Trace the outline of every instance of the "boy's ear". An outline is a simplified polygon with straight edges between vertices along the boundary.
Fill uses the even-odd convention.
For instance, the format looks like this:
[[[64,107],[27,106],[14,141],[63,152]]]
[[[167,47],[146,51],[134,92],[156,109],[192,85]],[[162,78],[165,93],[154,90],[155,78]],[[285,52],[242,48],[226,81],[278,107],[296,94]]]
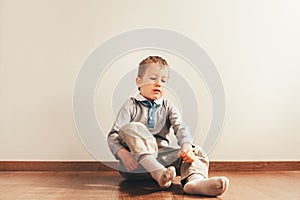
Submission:
[[[137,76],[136,79],[136,84],[139,88],[141,86],[142,82],[141,78]]]

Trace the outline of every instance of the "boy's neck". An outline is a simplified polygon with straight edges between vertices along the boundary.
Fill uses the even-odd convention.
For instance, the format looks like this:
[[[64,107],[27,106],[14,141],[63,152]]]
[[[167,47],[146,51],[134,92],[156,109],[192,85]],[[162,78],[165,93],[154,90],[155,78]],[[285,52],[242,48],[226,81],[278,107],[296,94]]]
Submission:
[[[144,97],[144,98],[152,103],[156,100],[158,99],[152,100],[154,99],[148,99],[148,98],[144,96],[140,93],[141,96]]]

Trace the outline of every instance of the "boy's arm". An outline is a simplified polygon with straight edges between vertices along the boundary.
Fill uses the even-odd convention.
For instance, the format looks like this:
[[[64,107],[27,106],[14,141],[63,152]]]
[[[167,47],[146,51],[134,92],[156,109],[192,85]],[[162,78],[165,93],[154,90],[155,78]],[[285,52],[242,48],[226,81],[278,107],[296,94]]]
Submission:
[[[135,159],[134,159],[129,151],[123,147],[124,148],[119,149],[118,153],[117,151],[117,155],[122,161],[122,162],[128,171],[133,171],[139,167],[139,165]]]
[[[188,126],[183,122],[181,115],[179,111],[174,105],[169,102],[168,103],[168,118],[171,125],[174,131],[174,133],[178,141],[178,145],[181,146],[185,143],[189,143],[192,144],[193,140],[191,133]]]
[[[114,156],[118,159],[120,159],[128,171],[132,171],[138,168],[138,164],[127,149],[121,144],[118,133],[120,128],[126,124],[131,122],[132,118],[133,108],[133,103],[131,98],[130,100],[125,103],[120,110],[116,118],[116,120],[107,138],[109,147]]]
[[[139,164],[137,162],[132,156],[130,152],[120,143],[117,132],[110,132],[108,138],[108,140],[109,146],[112,152],[116,159],[121,160],[124,165],[128,171],[133,171],[138,168]]]
[[[185,124],[182,119],[181,115],[179,111],[174,105],[170,104],[169,103],[168,112],[169,120],[171,124],[174,131],[174,133],[178,141],[178,145],[180,145],[181,149],[178,154],[178,157],[182,158],[184,162],[192,162],[195,160],[195,156],[192,150],[192,143],[193,139],[192,137],[189,129]]]
[[[120,128],[126,124],[131,122],[131,116],[133,104],[131,99],[129,99],[129,100],[125,102],[119,111],[116,117],[116,119],[111,130],[108,135],[107,139],[108,143],[108,145],[113,155],[117,158],[117,153],[120,149],[124,147],[121,143],[119,139],[119,135],[118,133]]]

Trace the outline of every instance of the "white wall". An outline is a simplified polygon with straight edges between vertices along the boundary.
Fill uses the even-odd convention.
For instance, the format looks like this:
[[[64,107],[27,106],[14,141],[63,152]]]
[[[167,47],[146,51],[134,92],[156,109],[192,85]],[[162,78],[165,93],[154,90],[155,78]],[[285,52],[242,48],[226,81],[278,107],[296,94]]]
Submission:
[[[299,57],[300,47],[300,3],[295,0],[271,0],[185,1],[142,1],[138,0],[116,1],[107,1],[89,0],[83,1],[62,0],[2,0],[0,6],[0,127],[0,160],[94,160],[79,141],[73,119],[72,106],[72,95],[74,83],[82,63],[93,49],[113,35],[129,30],[146,27],[158,27],[174,30],[191,38],[204,48],[216,65],[224,84],[226,96],[226,118],[222,136],[210,156],[212,160],[300,160],[300,88],[300,61]],[[105,122],[106,126],[110,127],[111,123]]]

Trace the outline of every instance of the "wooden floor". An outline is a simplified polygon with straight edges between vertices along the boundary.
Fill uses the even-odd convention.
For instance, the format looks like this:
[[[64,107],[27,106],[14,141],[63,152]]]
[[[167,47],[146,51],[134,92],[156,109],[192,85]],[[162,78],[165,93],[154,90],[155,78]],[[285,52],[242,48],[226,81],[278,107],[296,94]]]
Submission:
[[[102,172],[8,172],[2,171],[0,174],[0,200],[31,200],[35,199],[40,200],[61,200],[65,199],[74,200],[80,199],[81,200],[93,199],[98,200],[103,199],[107,200],[112,199],[130,199],[135,200],[139,199],[168,200],[177,199],[175,200],[200,199],[220,199],[227,200],[229,199],[256,200],[282,199],[295,200],[300,200],[300,171],[260,172],[221,172],[211,173],[210,176],[226,175],[230,180],[230,186],[228,191],[223,195],[217,198],[202,197],[184,194],[178,177],[172,186],[167,190],[163,191],[158,188],[155,182],[150,181],[144,182],[129,182],[122,179],[117,172],[112,171]]]

